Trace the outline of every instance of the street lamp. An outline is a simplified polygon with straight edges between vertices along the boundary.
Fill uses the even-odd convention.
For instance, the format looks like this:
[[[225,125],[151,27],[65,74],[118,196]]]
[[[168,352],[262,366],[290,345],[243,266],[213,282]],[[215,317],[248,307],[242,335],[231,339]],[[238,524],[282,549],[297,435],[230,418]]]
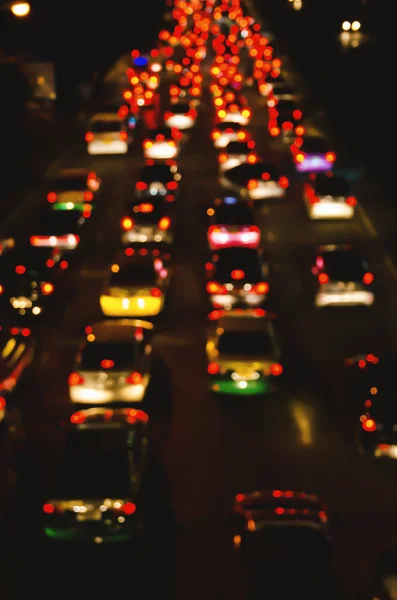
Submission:
[[[29,3],[27,2],[17,2],[11,5],[11,11],[15,17],[23,17],[27,16],[30,12],[31,8]]]

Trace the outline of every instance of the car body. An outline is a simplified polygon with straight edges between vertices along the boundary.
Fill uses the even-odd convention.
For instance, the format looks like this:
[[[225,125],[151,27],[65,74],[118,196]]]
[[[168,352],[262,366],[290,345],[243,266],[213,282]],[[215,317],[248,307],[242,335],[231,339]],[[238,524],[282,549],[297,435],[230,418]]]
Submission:
[[[297,135],[300,135],[305,131],[301,124],[302,122],[302,111],[297,103],[291,100],[279,100],[274,108],[269,108],[269,120],[268,127],[271,135],[274,136],[281,135],[284,141],[289,142]]]
[[[240,247],[257,248],[261,238],[260,229],[255,223],[255,219],[250,204],[245,201],[239,201],[238,198],[231,196],[215,199],[213,207],[206,211],[210,218],[210,224],[207,233],[208,244],[211,250],[217,250],[222,248],[235,247]]]
[[[39,224],[35,233],[30,238],[30,243],[32,246],[52,248],[57,248],[63,250],[72,250],[76,249],[80,241],[81,228],[87,220],[79,210],[74,209],[66,211],[52,211],[45,216]]]
[[[213,307],[229,309],[241,306],[254,307],[260,307],[264,302],[269,291],[269,285],[267,281],[269,272],[269,266],[257,249],[231,247],[233,248],[223,248],[214,253],[206,266],[208,282],[206,288],[209,295],[209,299]]]
[[[242,196],[254,200],[276,199],[285,197],[289,182],[287,177],[280,174],[275,166],[262,161],[259,161],[253,164],[242,164],[227,171],[220,174],[219,181],[222,186],[238,193]]]
[[[374,276],[369,270],[368,264],[359,251],[348,245],[326,245],[318,247],[315,264],[312,268],[312,273],[317,279],[315,302],[316,307],[335,306],[355,306],[359,305],[370,306],[374,303],[375,297],[373,286]]]
[[[180,102],[180,103],[171,104],[164,114],[164,123],[167,127],[174,128],[181,130],[191,129],[194,125],[197,117],[197,112],[195,108],[191,107],[189,103],[184,103]]]
[[[35,343],[30,329],[26,327],[5,325],[0,327],[0,423],[6,418],[7,405],[12,399],[12,395],[20,382],[23,376],[33,361],[35,353]]]
[[[226,104],[220,108],[217,112],[217,118],[221,123],[222,121],[229,122],[234,122],[244,127],[248,125],[252,116],[252,110],[243,102],[233,101]]]
[[[273,89],[268,96],[267,103],[268,107],[272,107],[276,106],[279,101],[284,100],[291,100],[295,102],[298,100],[298,96],[294,87],[288,84],[283,85],[285,86],[280,86]]]
[[[50,204],[57,205],[58,210],[69,210],[75,208],[79,208],[83,211],[85,205],[94,201],[96,195],[100,189],[102,181],[94,171],[82,168],[66,168],[60,170],[57,175],[53,184],[53,190],[47,193],[47,200]]]
[[[258,88],[259,92],[262,96],[267,98],[272,92],[276,90],[280,90],[284,87],[289,86],[289,84],[286,80],[283,75],[280,74],[276,77],[267,77],[265,80],[263,79],[258,80]]]
[[[249,134],[239,123],[227,121],[223,121],[215,125],[211,133],[215,148],[225,148],[230,142],[237,141],[248,141],[251,139]]]
[[[147,159],[162,160],[173,159],[179,156],[181,135],[179,131],[174,128],[162,127],[145,132],[143,147],[144,157]]]
[[[165,268],[161,258],[155,259],[148,255],[135,255],[135,256],[115,258],[115,263],[110,266],[108,280],[100,297],[100,304],[103,314],[108,317],[153,317],[158,315],[163,309],[166,291],[169,279],[169,269]]]
[[[259,158],[255,150],[255,143],[252,139],[248,141],[239,141],[229,142],[225,148],[218,155],[219,170],[222,172],[233,168],[242,164],[253,164],[258,162]]]
[[[56,281],[62,271],[68,269],[68,261],[63,258],[63,253],[51,248],[35,247],[27,245],[17,245],[0,256],[0,270],[3,280],[0,285],[0,301],[6,314],[9,308],[15,315],[26,316],[37,316],[45,313],[48,304],[53,302]]]
[[[173,240],[173,227],[172,218],[168,209],[169,205],[163,201],[162,197],[154,197],[147,201],[134,204],[129,210],[129,213],[122,217],[121,222],[121,242],[125,245],[140,243],[171,244]]]
[[[336,154],[330,150],[330,142],[323,137],[317,136],[304,136],[301,144],[295,150],[295,145],[292,144],[295,167],[298,173],[318,173],[331,171],[336,159]]]
[[[89,131],[85,134],[85,140],[87,143],[87,150],[88,154],[93,155],[127,154],[132,138],[130,131],[126,124],[125,119],[117,113],[99,113],[94,115],[90,120],[88,127]]]
[[[52,481],[48,485],[47,495],[42,507],[42,522],[44,534],[49,541],[102,543],[127,542],[143,534],[143,517],[140,498],[148,445],[147,438],[147,429],[148,417],[143,411],[132,409],[104,409],[97,408],[76,413],[71,417],[72,425],[57,461]]]
[[[97,405],[101,404],[142,402],[146,389],[150,379],[150,371],[151,349],[150,342],[153,325],[146,321],[130,319],[115,319],[100,322],[86,328],[87,335],[78,350],[73,371],[69,377],[69,399],[74,403]]]
[[[239,395],[253,395],[264,394],[275,390],[283,369],[280,363],[281,351],[277,341],[273,326],[273,319],[262,309],[233,309],[228,311],[220,310],[213,310],[209,317],[211,321],[216,321],[216,330],[209,333],[206,347],[211,391],[222,394]]]
[[[342,597],[333,555],[333,548],[328,521],[327,508],[316,495],[288,490],[274,490],[236,494],[233,535],[233,545],[242,570],[243,585],[249,598],[261,598],[264,589],[277,589],[278,598],[298,598],[333,600]],[[263,578],[266,564],[266,579]]]
[[[314,220],[321,219],[350,219],[354,217],[357,201],[354,195],[352,195],[350,183],[343,177],[330,172],[326,173],[312,174],[307,182],[305,182],[303,195],[309,218]]]
[[[139,178],[135,185],[135,194],[137,198],[150,198],[154,196],[163,196],[165,200],[170,202],[175,200],[175,197],[178,191],[179,182],[181,179],[181,175],[178,171],[176,164],[150,164],[145,166],[140,170]]]

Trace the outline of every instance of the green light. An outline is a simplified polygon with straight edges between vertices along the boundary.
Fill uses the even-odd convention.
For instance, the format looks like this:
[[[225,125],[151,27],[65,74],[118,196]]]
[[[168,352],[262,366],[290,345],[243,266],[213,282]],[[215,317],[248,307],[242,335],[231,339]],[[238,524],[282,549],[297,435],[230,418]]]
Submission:
[[[54,203],[52,206],[52,210],[56,211],[79,210],[82,212],[88,211],[92,211],[93,209],[93,205],[88,204],[84,203],[60,202],[58,203]]]
[[[270,392],[272,388],[268,381],[264,378],[260,378],[256,380],[246,380],[247,386],[242,388],[238,386],[238,382],[231,379],[211,378],[210,381],[210,388],[213,392],[221,394],[246,395],[255,395],[264,394]]]

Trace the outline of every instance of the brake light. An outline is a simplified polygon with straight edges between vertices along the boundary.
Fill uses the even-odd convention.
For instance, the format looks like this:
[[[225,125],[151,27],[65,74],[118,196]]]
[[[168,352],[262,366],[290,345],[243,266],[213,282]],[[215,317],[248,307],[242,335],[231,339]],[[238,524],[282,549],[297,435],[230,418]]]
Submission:
[[[144,143],[144,147],[145,149],[149,149],[153,146],[153,142],[149,140],[146,140]]]
[[[164,116],[164,120],[170,120],[168,119],[172,118],[173,114],[169,111],[168,111],[166,112],[165,112]]]
[[[243,131],[238,131],[240,132],[237,132],[236,136],[239,141],[243,141],[247,139],[247,133]]]
[[[163,230],[164,231],[168,229],[170,225],[171,221],[169,217],[162,217],[159,222],[158,225],[159,229]]]
[[[346,202],[349,206],[354,207],[357,203],[357,201],[355,197],[351,196],[350,195],[347,199],[346,197]]]
[[[169,190],[173,190],[177,189],[178,185],[179,184],[175,181],[171,181],[166,184],[166,188]]]
[[[142,191],[148,188],[148,184],[142,181],[140,181],[136,183],[136,189]]]
[[[293,128],[293,123],[289,121],[286,121],[282,123],[282,129],[285,131],[291,131]]]
[[[252,291],[253,293],[260,294],[264,294],[268,293],[269,289],[269,284],[266,282],[261,282],[252,287]]]
[[[4,289],[4,288],[0,283],[0,295],[3,293]]]
[[[282,375],[283,369],[282,365],[278,363],[273,363],[275,364],[272,364],[270,369],[271,375],[276,376]]]
[[[325,156],[326,161],[331,163],[335,162],[336,158],[336,157],[335,153],[331,152],[327,152]]]
[[[208,282],[206,288],[207,292],[210,294],[220,294],[224,293],[224,287],[221,285],[215,282]]]
[[[52,514],[55,512],[55,508],[52,504],[48,503],[45,503],[42,508],[43,512],[46,514]]]
[[[219,374],[219,366],[217,363],[213,362],[210,362],[207,368],[209,374],[212,375],[216,375],[218,372]]]
[[[86,418],[85,414],[81,411],[78,411],[78,412],[72,414],[70,418],[70,422],[73,424],[83,424]]]
[[[134,221],[130,218],[128,217],[124,217],[121,221],[121,225],[123,229],[127,231],[132,229],[134,225]]]
[[[4,397],[0,397],[0,411],[3,411],[5,409],[6,405],[6,401],[5,401]]]
[[[258,186],[258,181],[254,179],[252,179],[248,181],[247,185],[247,189],[250,190],[256,189]]]
[[[244,278],[245,276],[245,272],[242,270],[238,269],[232,271],[231,274],[232,279],[236,280],[240,280]]]
[[[362,423],[362,428],[365,430],[363,431],[371,432],[376,431],[376,421],[370,418],[366,418]]]
[[[139,211],[142,213],[149,213],[153,211],[154,209],[154,208],[153,204],[149,203],[143,203],[139,205]]]
[[[126,141],[128,137],[128,136],[127,132],[123,131],[122,130],[119,134],[119,139],[122,141]]]
[[[228,155],[225,153],[220,153],[218,157],[218,160],[221,164],[226,162],[228,158]]]
[[[293,113],[293,118],[296,120],[300,120],[302,117],[302,112],[299,110],[294,110]]]
[[[374,277],[372,273],[368,272],[364,274],[363,278],[363,282],[367,285],[369,285],[373,283],[374,279]]]
[[[274,137],[278,136],[280,133],[280,128],[275,126],[272,126],[269,131],[270,131],[271,136]]]
[[[127,515],[131,515],[135,513],[136,509],[136,505],[135,504],[131,502],[128,502],[124,504],[122,508],[123,513]]]
[[[304,135],[305,131],[305,128],[302,126],[297,126],[295,130],[295,134],[300,137]]]
[[[15,272],[18,274],[24,274],[26,271],[26,267],[22,265],[17,265],[15,269]]]
[[[93,141],[94,139],[94,134],[91,132],[87,132],[85,135],[85,141],[88,143]]]
[[[320,273],[318,276],[318,282],[321,284],[325,284],[329,282],[329,276],[325,273]]]
[[[160,289],[158,288],[152,288],[150,291],[151,296],[157,298],[161,297],[162,293]]]
[[[301,152],[300,152],[295,155],[295,162],[300,163],[304,162],[305,158],[305,154],[304,154]]]
[[[48,192],[47,198],[48,202],[52,203],[56,202],[57,196],[58,195],[54,192],[50,192],[49,194]]]
[[[221,132],[219,131],[213,131],[211,136],[213,140],[219,139],[221,136]]]
[[[287,177],[286,176],[282,176],[281,178],[280,176],[279,183],[278,181],[280,187],[285,189],[289,187],[289,181]]]
[[[69,386],[71,386],[82,385],[84,382],[84,378],[76,372],[74,372],[70,374],[68,380]]]
[[[114,367],[115,364],[113,360],[105,359],[101,361],[101,368],[105,369],[109,369]]]
[[[222,110],[219,110],[217,114],[220,119],[224,119],[225,118],[227,113],[226,112],[224,109],[220,109]]]
[[[92,201],[94,197],[93,192],[89,191],[85,191],[87,192],[84,192],[84,201],[88,202]]]
[[[129,384],[134,385],[141,385],[143,382],[143,375],[138,372],[134,372],[126,378],[126,382]]]
[[[42,283],[41,288],[43,295],[48,295],[52,294],[54,290],[54,286],[52,283],[46,282],[44,283]]]

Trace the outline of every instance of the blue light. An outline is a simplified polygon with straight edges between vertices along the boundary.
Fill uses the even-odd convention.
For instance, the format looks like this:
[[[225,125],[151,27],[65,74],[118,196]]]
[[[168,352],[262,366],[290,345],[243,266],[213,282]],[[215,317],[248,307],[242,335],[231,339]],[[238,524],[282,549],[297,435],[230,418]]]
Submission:
[[[148,64],[148,60],[147,58],[142,56],[143,57],[138,57],[134,59],[133,64],[136,66],[140,67],[145,66]]]
[[[236,204],[238,201],[238,199],[234,197],[225,197],[224,199],[224,203],[229,205]]]

